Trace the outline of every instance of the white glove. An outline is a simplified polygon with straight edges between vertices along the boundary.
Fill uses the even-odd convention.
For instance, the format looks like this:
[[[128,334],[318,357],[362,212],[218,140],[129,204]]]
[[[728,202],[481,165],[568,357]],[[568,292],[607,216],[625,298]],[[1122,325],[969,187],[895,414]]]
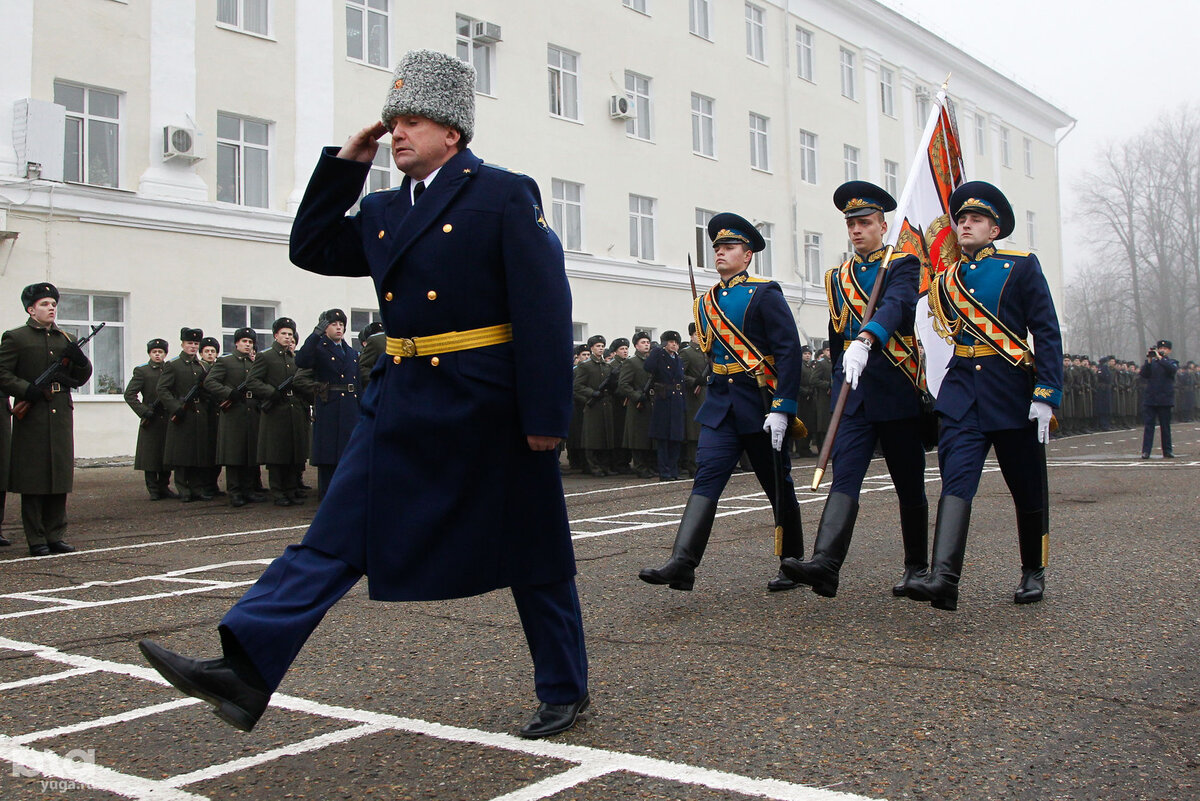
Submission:
[[[857,389],[859,381],[867,363],[870,351],[870,347],[860,340],[855,339],[844,353],[842,361],[845,381],[851,385],[852,389]]]
[[[777,451],[781,451],[784,437],[788,427],[788,415],[781,412],[769,412],[763,426],[763,430],[771,435],[771,440],[772,448]]]
[[[1037,441],[1044,444],[1049,444],[1049,436],[1050,422],[1052,417],[1053,411],[1051,406],[1043,402],[1037,401],[1032,401],[1028,415],[1028,420],[1036,420],[1037,424]]]

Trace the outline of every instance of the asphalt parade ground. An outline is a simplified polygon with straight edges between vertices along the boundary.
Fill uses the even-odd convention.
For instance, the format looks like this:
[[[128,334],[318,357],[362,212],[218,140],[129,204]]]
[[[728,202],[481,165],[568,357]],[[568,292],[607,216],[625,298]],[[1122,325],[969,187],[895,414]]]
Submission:
[[[301,654],[257,728],[248,735],[225,726],[201,703],[180,696],[144,664],[134,644],[146,636],[191,656],[218,655],[216,623],[270,560],[302,535],[315,503],[291,509],[147,500],[140,475],[125,466],[79,470],[68,508],[74,554],[30,559],[19,527],[19,499],[11,496],[4,531],[17,544],[0,552],[0,799],[588,799],[1191,799],[1200,797],[1200,535],[1200,427],[1175,425],[1177,460],[1139,458],[1140,430],[1058,439],[1048,449],[1053,531],[1044,603],[1013,605],[1019,569],[1013,508],[995,463],[989,462],[974,509],[957,613],[890,596],[902,562],[895,498],[881,460],[871,466],[855,536],[836,599],[821,598],[804,589],[769,595],[764,586],[775,573],[770,510],[752,475],[736,474],[722,500],[712,540],[692,593],[642,584],[635,573],[665,561],[691,483],[566,476],[590,660],[592,707],[575,730],[543,742],[512,736],[535,707],[529,654],[508,592],[438,604],[369,603],[364,582],[333,608]],[[811,492],[812,459],[794,465],[809,550],[825,494]],[[933,454],[927,458],[927,491],[935,503],[940,484]]]

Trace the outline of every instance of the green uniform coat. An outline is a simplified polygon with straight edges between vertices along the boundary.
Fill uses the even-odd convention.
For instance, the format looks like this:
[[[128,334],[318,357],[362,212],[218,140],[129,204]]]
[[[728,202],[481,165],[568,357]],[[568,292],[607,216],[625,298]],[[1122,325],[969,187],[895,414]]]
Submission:
[[[298,371],[293,354],[288,352],[277,342],[258,355],[249,372],[249,387],[261,403],[269,403],[270,409],[260,415],[257,457],[260,463],[270,465],[300,465],[306,462],[310,450],[309,411],[305,398],[312,388],[314,382],[301,376],[295,380],[288,395],[281,396],[276,388]]]
[[[695,418],[704,401],[707,388],[706,376],[708,365],[708,359],[698,346],[688,343],[678,352],[684,363],[685,379],[685,399],[686,403],[685,422],[685,440],[698,442],[701,426]]]
[[[155,364],[151,362],[135,367],[124,393],[125,401],[139,418],[139,424],[134,469],[139,471],[160,472],[167,470],[164,455],[169,417],[160,403],[155,411],[155,404],[158,400],[158,386],[165,364]]]
[[[216,452],[216,463],[225,466],[255,466],[259,463],[257,457],[259,430],[259,412],[257,399],[247,385],[244,395],[235,395],[235,390],[247,380],[253,361],[247,356],[236,352],[219,357],[204,379],[205,388],[218,408],[218,432]],[[236,398],[225,410],[218,407],[232,396]]]
[[[588,450],[608,450],[614,448],[612,419],[613,413],[612,393],[604,392],[599,398],[594,398],[593,392],[598,390],[612,372],[612,366],[602,361],[592,358],[576,367],[574,374],[574,396],[577,401],[584,404],[581,434],[581,446]]]
[[[649,437],[651,410],[650,398],[643,391],[650,376],[644,369],[645,358],[636,353],[623,362],[618,380],[617,395],[625,404],[624,412],[625,418],[622,447],[634,450],[652,450],[654,446]],[[639,401],[643,406],[638,408]]]
[[[170,467],[215,467],[210,443],[210,420],[207,394],[202,389],[181,413],[181,422],[168,422],[164,454],[165,464]],[[164,405],[168,418],[181,411],[181,400],[193,386],[203,381],[207,370],[197,357],[183,354],[165,363],[158,385],[158,394]]]

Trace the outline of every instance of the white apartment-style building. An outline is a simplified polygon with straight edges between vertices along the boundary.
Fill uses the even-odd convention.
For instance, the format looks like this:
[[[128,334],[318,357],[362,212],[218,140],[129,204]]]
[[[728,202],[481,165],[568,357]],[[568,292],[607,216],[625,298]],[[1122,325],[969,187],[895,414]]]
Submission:
[[[280,314],[296,318],[303,334],[324,308],[345,308],[355,333],[376,313],[371,281],[310,276],[288,264],[287,241],[291,220],[321,146],[338,143],[377,118],[396,59],[411,48],[432,48],[471,60],[478,70],[476,154],[536,178],[552,225],[566,246],[577,339],[687,328],[691,301],[686,262],[692,256],[701,288],[716,279],[703,226],[714,211],[733,210],[757,223],[769,243],[754,269],[782,283],[805,341],[824,340],[826,314],[820,275],[847,252],[844,224],[830,202],[834,187],[850,177],[875,181],[899,195],[930,99],[949,72],[970,177],[997,182],[1013,201],[1019,224],[1008,245],[1038,251],[1056,295],[1061,289],[1061,241],[1056,136],[1073,121],[1066,113],[874,0],[583,0],[432,3],[378,0],[4,0],[0,48],[0,297],[4,329],[23,322],[18,295],[25,284],[48,279],[61,289],[60,324],[109,323],[93,344],[94,379],[76,395],[77,456],[132,454],[137,422],[119,396],[148,339],[162,336],[174,344],[184,324],[225,338],[247,323],[269,337],[269,323]],[[394,187],[401,177],[382,150],[367,189]]]

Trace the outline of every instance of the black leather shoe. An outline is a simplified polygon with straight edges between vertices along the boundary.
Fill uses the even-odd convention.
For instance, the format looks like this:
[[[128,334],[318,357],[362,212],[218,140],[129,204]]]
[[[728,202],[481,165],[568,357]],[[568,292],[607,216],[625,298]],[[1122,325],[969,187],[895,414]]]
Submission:
[[[148,491],[150,501],[157,501],[161,500],[163,496],[159,490],[156,489]]]
[[[255,491],[246,496],[246,500],[250,503],[261,503],[269,500],[268,496],[263,493]]]
[[[541,703],[529,722],[518,731],[520,738],[535,739],[547,737],[569,730],[574,726],[578,718],[590,705],[590,695],[586,693],[580,700],[569,704],[557,704]]]
[[[164,489],[162,492],[162,496],[167,499],[180,499],[180,494],[172,490],[168,489]]]
[[[767,583],[767,588],[769,592],[780,592],[794,589],[801,585],[793,580],[785,574],[782,568],[774,578]]]
[[[36,557],[46,556],[50,555],[50,550],[48,545],[42,544],[40,545],[34,545],[29,548],[30,555]]]
[[[257,689],[238,674],[226,658],[199,660],[180,655],[164,648],[149,640],[140,640],[139,647],[147,662],[173,686],[186,695],[200,699],[213,705],[215,714],[226,723],[245,732],[251,731],[267,707],[271,694],[263,689]]]
[[[12,541],[1,535],[0,536],[0,547],[7,547],[12,545]]]
[[[1022,579],[1018,588],[1014,594],[1014,604],[1026,604],[1038,602],[1043,599],[1045,583],[1044,578],[1044,568],[1022,568]]]
[[[287,497],[278,497],[274,499],[274,505],[282,507],[289,507],[295,504]]]
[[[77,549],[62,540],[57,542],[51,542],[46,546],[51,554],[62,554],[74,552]]]
[[[194,495],[194,500],[206,501],[210,501],[214,499],[214,495],[208,492],[201,492]]]
[[[246,498],[239,493],[231,493],[229,502],[231,507],[243,507],[246,503]]]

